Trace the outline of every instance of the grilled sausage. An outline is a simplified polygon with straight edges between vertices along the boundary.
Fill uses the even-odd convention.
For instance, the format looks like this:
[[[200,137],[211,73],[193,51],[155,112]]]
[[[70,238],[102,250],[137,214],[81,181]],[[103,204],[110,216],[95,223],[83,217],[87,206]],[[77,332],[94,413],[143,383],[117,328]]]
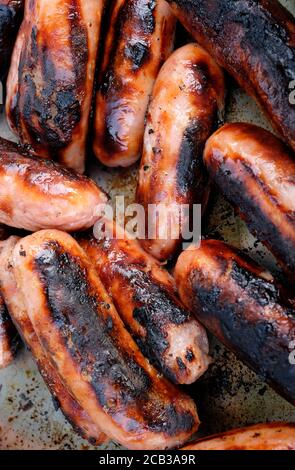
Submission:
[[[16,245],[13,256],[17,283],[23,295],[30,320],[39,340],[68,389],[84,410],[98,426],[103,421],[103,429],[109,437],[132,449],[162,449],[178,446],[185,442],[196,430],[199,422],[194,402],[182,392],[159,375],[142,355],[125,328],[94,268],[84,251],[70,235],[55,230],[36,233],[22,240]]]
[[[19,339],[16,331],[8,313],[3,297],[0,294],[0,369],[4,368],[11,364],[15,356],[16,351],[19,343]]]
[[[200,45],[207,49],[217,62],[227,70],[248,93],[256,99],[278,130],[293,149],[295,149],[295,107],[290,99],[290,87],[295,79],[295,24],[293,16],[276,0],[189,0],[167,0],[171,7],[178,18],[189,31]]]
[[[58,228],[69,231],[82,229],[91,227],[95,222],[96,218],[95,211],[99,204],[104,204],[107,199],[105,194],[89,179],[70,170],[64,168],[54,162],[36,157],[26,156],[21,153],[17,145],[4,140],[0,138],[0,223],[19,228],[34,231],[44,228]]]
[[[186,311],[176,296],[176,290],[173,278],[150,256],[143,251],[137,240],[131,240],[121,227],[115,226],[113,239],[97,239],[92,236],[79,242],[94,264],[100,278],[110,294],[117,309],[126,327],[132,334],[143,354],[173,382],[186,384],[193,383],[206,371],[210,362],[208,341],[206,333],[202,326]]]
[[[0,0],[0,55],[1,59],[0,74],[0,80],[2,81],[6,78],[8,71],[13,50],[14,45],[19,28],[22,20],[24,7],[24,0]]]
[[[194,450],[198,451],[203,450],[247,450],[295,450],[295,424],[281,423],[272,423],[270,424],[261,424],[227,432],[225,433],[205,438],[190,444],[181,450]]]
[[[94,151],[98,159],[104,164],[111,167],[121,166],[126,167],[133,164],[141,155],[143,140],[145,115],[153,85],[161,65],[172,51],[175,31],[175,19],[171,12],[169,7],[164,0],[112,0],[111,5],[110,16],[96,100]]]
[[[6,300],[9,311],[20,333],[26,344],[31,351],[38,366],[40,372],[55,400],[59,405],[64,415],[82,437],[89,440],[93,444],[99,445],[106,440],[106,437],[101,431],[100,427],[95,424],[67,390],[61,379],[51,363],[50,357],[47,357],[37,336],[30,321],[21,291],[17,287],[14,272],[12,256],[13,250],[20,239],[17,237],[11,237],[7,240],[0,243],[0,286],[1,292]]]
[[[189,226],[188,215],[182,209],[183,205],[201,204],[204,212],[209,194],[209,180],[202,161],[202,156],[206,140],[215,129],[216,124],[223,114],[225,91],[225,85],[222,71],[202,48],[195,44],[189,44],[175,51],[163,66],[154,86],[151,103],[148,112],[143,154],[139,175],[139,181],[137,191],[137,202],[144,206],[149,223],[149,229],[154,235],[149,239],[147,229],[146,238],[141,242],[145,250],[161,261],[167,260],[177,253],[181,243],[180,227]],[[165,215],[171,213],[170,221],[160,216],[157,225],[157,216],[149,217],[148,208],[159,204],[163,205]],[[175,213],[169,209],[178,208]],[[166,233],[168,226],[171,231]]]
[[[192,311],[208,330],[264,378],[272,386],[288,400],[295,405],[295,367],[292,363],[290,354],[295,340],[295,309],[285,300],[270,273],[266,272],[255,263],[224,243],[212,240],[207,240],[202,243],[201,248],[197,250],[193,248],[187,250],[180,256],[175,269],[175,275],[180,297],[186,307]]]
[[[29,144],[37,154],[44,157],[55,158],[64,165],[80,172],[84,171],[86,141],[93,89],[96,59],[104,0],[31,0],[26,2],[25,17],[18,36],[8,80],[6,109],[11,129],[19,136],[21,143]]]
[[[271,250],[281,264],[283,269],[291,280],[295,280],[295,162],[287,148],[274,136],[261,128],[248,124],[228,124],[215,133],[207,143],[204,156],[205,163],[211,176],[218,185],[223,193],[236,208],[248,225],[249,229]]]

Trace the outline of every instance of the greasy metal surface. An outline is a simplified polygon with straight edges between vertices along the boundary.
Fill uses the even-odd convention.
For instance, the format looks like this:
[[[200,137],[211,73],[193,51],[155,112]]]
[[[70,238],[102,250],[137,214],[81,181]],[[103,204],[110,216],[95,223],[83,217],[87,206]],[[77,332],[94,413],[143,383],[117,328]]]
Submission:
[[[86,449],[91,448],[88,443],[77,437],[63,417],[60,411],[56,409],[28,351],[22,350],[14,363],[7,369],[0,372],[0,449]],[[196,384],[188,389],[197,402],[202,423],[200,433],[205,434],[227,430],[237,426],[277,420],[286,420],[295,422],[295,409],[266,386],[263,381],[237,360],[211,337],[211,351],[215,360],[208,373]],[[203,228],[203,232],[213,237],[223,239],[244,250],[260,262],[268,266],[274,267],[273,257],[250,235],[242,221],[234,216],[233,209],[216,192],[208,219]],[[96,163],[91,163],[89,170],[91,174],[109,193],[113,199],[117,195],[126,195],[126,204],[133,201],[136,182],[136,168],[125,170],[114,170],[108,171],[99,167]],[[253,101],[231,85],[229,97],[227,117],[227,121],[243,121],[252,122],[271,129]],[[0,126],[0,134],[5,137],[12,137],[2,119]],[[295,0],[281,1],[295,14]],[[117,444],[108,444],[102,448],[117,448]]]

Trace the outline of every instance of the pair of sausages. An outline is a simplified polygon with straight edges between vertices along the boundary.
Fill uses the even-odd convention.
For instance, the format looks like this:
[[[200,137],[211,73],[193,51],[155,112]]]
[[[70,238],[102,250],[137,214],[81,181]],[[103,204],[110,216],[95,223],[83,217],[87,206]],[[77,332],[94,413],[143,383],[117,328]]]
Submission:
[[[172,10],[198,43],[205,48],[220,65],[225,68],[248,93],[256,99],[279,132],[290,146],[295,150],[295,107],[291,99],[291,87],[295,82],[295,26],[294,17],[276,0],[211,0],[167,0]]]
[[[206,331],[184,307],[177,296],[175,282],[171,275],[153,258],[144,251],[137,240],[132,239],[118,226],[106,220],[107,230],[113,232],[112,238],[106,238],[103,234],[100,239],[92,236],[82,238],[79,242],[93,263],[105,287],[111,296],[119,314],[144,355],[165,375],[175,383],[190,384],[196,381],[207,369],[210,362],[208,341]]]
[[[60,382],[62,389],[62,400],[70,400],[65,403],[72,418],[72,407],[78,403],[77,416],[78,426],[83,417],[87,425],[87,431],[103,429],[109,437],[132,449],[159,449],[179,447],[188,440],[198,428],[199,422],[195,404],[190,398],[161,376],[146,360],[125,328],[113,303],[85,252],[70,235],[56,230],[49,230],[39,232],[18,241],[12,250],[12,255],[8,259],[7,270],[12,269],[12,276],[16,283],[21,305],[14,308],[8,303],[19,300],[7,290],[7,280],[1,269],[1,290],[6,294],[7,304],[11,314],[37,360],[41,357],[41,371],[50,387],[51,382],[58,399]],[[95,435],[95,439],[101,439],[101,435]]]
[[[63,164],[80,172],[84,172],[85,162],[86,142],[88,129],[100,32],[101,19],[105,0],[31,0],[26,2],[24,19],[16,41],[7,86],[7,100],[6,105],[8,121],[12,129],[18,136],[22,144],[30,145],[37,155],[56,159]]]
[[[105,165],[111,167],[119,166],[126,167],[131,165],[141,157],[146,113],[151,92],[160,67],[173,50],[176,20],[165,0],[150,1],[146,0],[113,0],[107,13],[108,17],[102,63],[100,67],[98,88],[96,96],[95,109],[94,140],[93,146],[96,157]]]
[[[98,187],[95,183],[88,178],[63,167],[52,161],[33,156],[24,155],[18,146],[0,138],[0,222],[9,226],[34,231],[47,228],[55,228],[68,231],[74,231],[89,228],[94,224],[97,218],[96,212],[100,206],[106,203],[107,197]]]
[[[295,339],[295,312],[294,308],[270,273],[266,271],[251,260],[238,252],[225,243],[213,240],[204,240],[198,250],[193,246],[182,253],[178,260],[175,270],[175,277],[181,300],[188,309],[193,312],[202,324],[241,359],[251,367],[282,395],[295,405],[295,367],[292,363],[291,355]]]
[[[202,157],[205,143],[223,117],[225,93],[225,85],[223,72],[206,51],[196,44],[189,44],[174,52],[163,66],[155,83],[147,117],[143,154],[140,167],[136,201],[146,209],[146,238],[141,242],[144,249],[162,262],[174,256],[181,247],[183,231],[190,228],[190,212],[185,213],[185,208],[191,208],[193,204],[201,204],[204,213],[208,199],[210,187],[208,175],[204,167]],[[150,212],[151,207],[158,207],[160,214]]]

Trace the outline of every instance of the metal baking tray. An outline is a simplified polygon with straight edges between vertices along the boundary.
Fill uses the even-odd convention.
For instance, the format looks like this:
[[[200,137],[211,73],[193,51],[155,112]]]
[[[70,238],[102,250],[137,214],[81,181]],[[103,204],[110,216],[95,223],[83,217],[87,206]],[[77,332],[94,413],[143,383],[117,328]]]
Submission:
[[[211,352],[215,361],[204,377],[193,386],[186,388],[196,401],[202,423],[199,435],[205,435],[255,423],[279,420],[295,422],[295,408],[282,399],[273,391],[255,374],[239,361],[219,343],[211,337]],[[76,435],[61,413],[55,406],[29,352],[23,348],[12,365],[5,370],[0,371],[0,449],[93,449],[88,443]],[[250,234],[242,221],[234,215],[233,208],[216,192],[213,204],[203,228],[203,233],[212,237],[224,240],[243,250],[268,267],[276,268],[273,258],[257,240]],[[124,195],[130,203],[134,200],[137,172],[137,167],[110,171],[98,166],[94,161],[89,164],[88,172],[113,198],[117,195]],[[270,130],[269,125],[253,101],[232,84],[229,90],[226,121],[243,121],[255,123]],[[0,116],[0,136],[13,139],[3,116]],[[281,0],[283,4],[295,15],[295,0]],[[109,443],[102,446],[103,449],[121,449],[117,443]]]

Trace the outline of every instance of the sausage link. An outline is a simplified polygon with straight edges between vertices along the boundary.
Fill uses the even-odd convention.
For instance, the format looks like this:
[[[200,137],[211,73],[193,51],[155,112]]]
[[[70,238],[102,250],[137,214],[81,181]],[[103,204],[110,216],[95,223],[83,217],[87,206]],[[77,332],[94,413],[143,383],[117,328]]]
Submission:
[[[0,0],[0,55],[1,59],[0,74],[0,80],[2,81],[6,78],[8,71],[15,42],[18,31],[23,17],[24,5],[24,0]]]
[[[96,59],[97,55],[101,20],[105,0],[34,0],[26,1],[24,20],[19,33],[13,55],[11,68],[8,79],[6,108],[9,124],[22,143],[30,145],[37,155],[56,159],[63,164],[80,172],[84,172],[86,144],[94,81]]]
[[[268,132],[258,127],[248,124],[228,124],[219,130],[208,140],[204,155],[204,160],[210,174],[223,193],[236,208],[251,230],[272,252],[288,276],[295,281],[295,162],[290,152],[278,139]]]
[[[199,44],[205,48],[214,57],[218,64],[225,68],[250,95],[256,99],[277,129],[293,149],[295,149],[295,107],[290,98],[291,87],[295,82],[295,26],[294,17],[276,0],[184,0],[167,0],[173,11]]]
[[[92,226],[97,218],[95,211],[98,205],[103,204],[107,201],[106,195],[88,178],[66,169],[54,162],[36,157],[23,155],[17,145],[0,138],[0,222],[7,225],[32,231],[48,228],[57,228],[69,231],[81,230]]]
[[[143,251],[138,241],[129,239],[124,230],[117,226],[112,227],[112,222],[108,222],[114,233],[112,239],[97,239],[91,236],[87,239],[81,239],[80,244],[94,264],[99,276],[112,298],[115,305],[126,327],[132,334],[143,354],[161,371],[175,383],[189,384],[195,382],[207,369],[210,362],[208,339],[205,331],[183,306],[176,295],[176,289],[174,281],[167,271],[162,268],[157,261]]]
[[[2,295],[0,293],[0,369],[5,368],[13,362],[19,342],[19,338],[10,317]]]
[[[269,423],[256,425],[245,428],[229,431],[229,432],[205,438],[190,444],[181,450],[193,450],[197,451],[204,450],[241,450],[246,451],[251,450],[295,450],[295,424],[281,423]]]
[[[146,239],[141,241],[143,248],[159,260],[164,261],[176,254],[181,244],[181,236],[179,228],[188,224],[188,215],[181,210],[184,205],[201,204],[204,213],[209,195],[209,181],[202,159],[205,143],[223,115],[225,92],[225,86],[223,73],[206,51],[196,44],[189,44],[175,51],[163,66],[155,83],[147,118],[143,155],[140,168],[137,192],[137,202],[144,206],[149,223]],[[164,210],[162,216],[148,217],[149,208],[153,205],[163,205]],[[170,222],[163,214],[171,213]],[[154,232],[153,239],[148,239],[148,233]],[[179,209],[174,213],[170,209],[174,207]],[[170,233],[165,232],[169,226]]]
[[[103,430],[111,438],[132,449],[162,449],[179,446],[188,440],[198,427],[199,422],[194,401],[159,375],[142,355],[124,326],[110,298],[85,252],[70,235],[54,230],[49,230],[36,233],[22,240],[16,245],[13,256],[17,283],[23,295],[30,320],[36,334],[50,358],[56,370],[72,395],[95,423],[103,423]]]
[[[20,239],[17,237],[11,237],[4,242],[0,242],[0,284],[1,292],[6,301],[10,313],[24,341],[32,353],[42,376],[45,382],[64,415],[78,433],[93,444],[99,445],[105,441],[106,437],[102,432],[99,426],[95,424],[68,391],[60,377],[51,363],[51,359],[46,354],[35,332],[32,324],[29,318],[22,293],[17,287],[14,272],[13,261],[12,256],[14,248]]]
[[[186,307],[194,313],[204,326],[251,367],[282,395],[295,405],[295,367],[292,363],[290,354],[295,342],[295,309],[283,297],[279,288],[270,274],[229,246],[224,243],[212,240],[202,241],[201,249],[190,248],[180,256],[175,269],[175,277],[181,299]]]
[[[126,167],[131,165],[141,157],[146,112],[153,85],[162,64],[172,52],[175,32],[175,18],[166,2],[162,0],[112,0],[109,15],[109,22],[96,100],[94,151],[96,156],[105,166],[115,167],[119,166]]]

